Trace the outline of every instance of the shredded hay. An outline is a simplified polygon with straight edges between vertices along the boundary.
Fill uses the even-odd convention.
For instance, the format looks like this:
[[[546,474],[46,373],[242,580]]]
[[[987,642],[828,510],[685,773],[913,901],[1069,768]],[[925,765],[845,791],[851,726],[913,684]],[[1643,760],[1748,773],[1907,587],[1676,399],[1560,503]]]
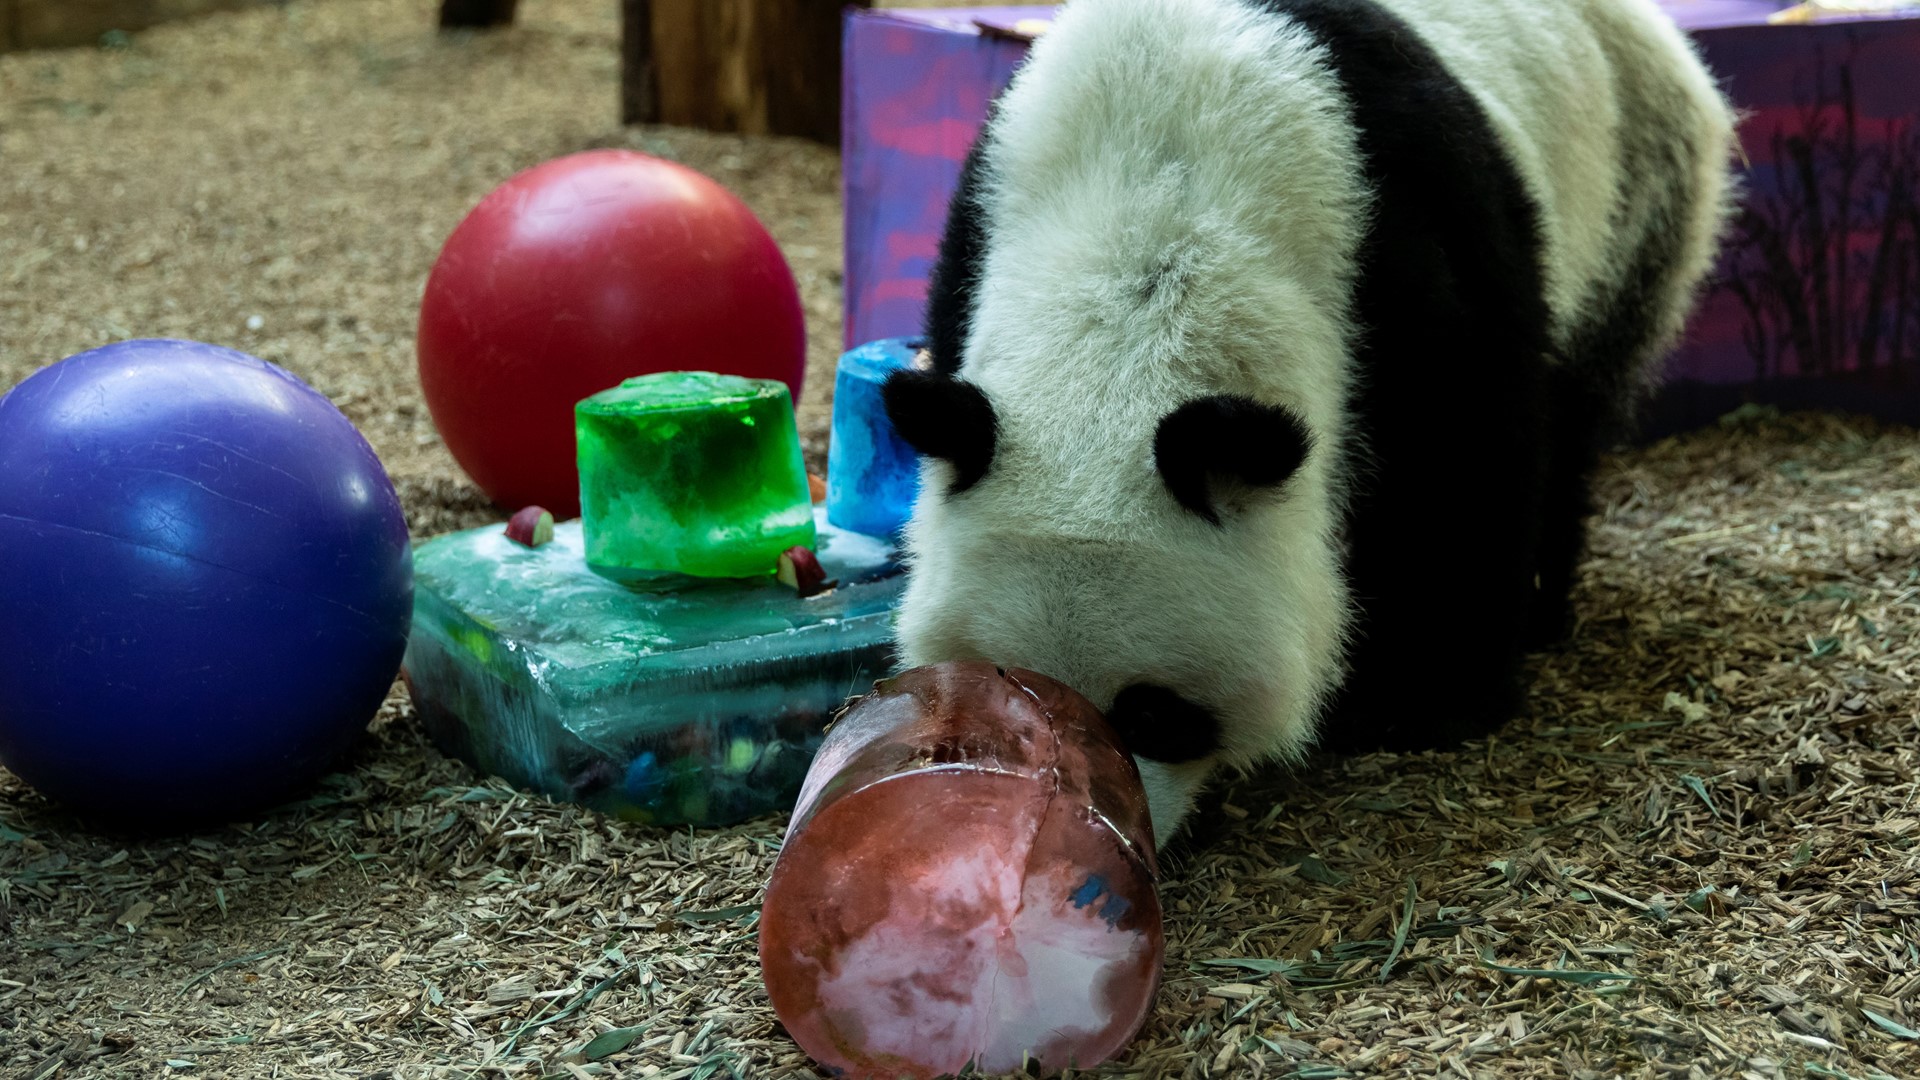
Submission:
[[[1920,1074],[1915,675],[1920,646],[1920,437],[1846,418],[1755,416],[1610,460],[1572,644],[1538,661],[1531,716],[1460,752],[1329,761],[1231,783],[1167,865],[1168,977],[1150,1025],[1113,1076],[1910,1077]],[[814,1075],[771,1016],[755,965],[755,908],[783,822],[675,833],[623,825],[486,782],[427,748],[397,691],[355,761],[311,797],[257,823],[166,841],[122,839],[82,826],[0,774],[0,1071],[11,1077],[708,1077]],[[0,57],[0,386],[66,354],[122,336],[175,334],[229,343],[290,366],[339,401],[389,463],[420,535],[495,518],[439,446],[413,384],[413,306],[439,242],[480,195],[512,170],[585,146],[636,145],[690,162],[742,193],[788,248],[812,314],[812,369],[804,419],[817,466],[838,329],[838,212],[834,155],[815,146],[616,127],[613,4],[554,0],[523,5],[523,26],[496,36],[435,38],[427,0],[308,0],[139,34],[127,49]]]

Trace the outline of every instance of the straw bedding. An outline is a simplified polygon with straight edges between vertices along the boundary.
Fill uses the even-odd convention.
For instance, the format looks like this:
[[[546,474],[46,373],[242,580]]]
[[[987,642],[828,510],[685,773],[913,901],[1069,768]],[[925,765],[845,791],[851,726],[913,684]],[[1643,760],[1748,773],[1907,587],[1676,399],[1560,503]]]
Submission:
[[[1158,1009],[1129,1056],[1104,1072],[1136,1076],[1905,1077],[1920,1075],[1920,896],[1915,677],[1920,674],[1920,437],[1845,417],[1754,415],[1609,459],[1573,642],[1539,659],[1529,715],[1460,752],[1323,761],[1231,782],[1166,865],[1169,957]],[[813,1074],[769,1012],[754,957],[755,907],[784,822],[665,833],[517,794],[433,752],[396,690],[353,763],[302,801],[254,824],[163,840],[121,838],[79,824],[0,773],[0,1073],[10,1077],[764,1077]],[[127,335],[179,335],[234,345],[290,367],[337,401],[384,456],[419,536],[496,519],[438,443],[414,384],[410,333],[419,290],[440,242],[474,200],[513,170],[587,146],[630,145],[686,161],[740,192],[785,245],[808,302],[812,353],[802,420],[816,468],[822,451],[839,311],[837,159],[819,146],[617,127],[614,4],[537,0],[504,35],[435,37],[426,0],[298,0],[140,34],[118,48],[0,57],[0,386],[72,352]]]

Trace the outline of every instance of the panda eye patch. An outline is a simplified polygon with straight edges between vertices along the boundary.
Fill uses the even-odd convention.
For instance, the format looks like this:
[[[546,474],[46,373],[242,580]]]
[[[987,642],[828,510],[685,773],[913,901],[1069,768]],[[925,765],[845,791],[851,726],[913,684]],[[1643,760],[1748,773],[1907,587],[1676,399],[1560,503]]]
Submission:
[[[956,471],[948,494],[959,494],[982,480],[993,460],[997,438],[997,420],[990,402],[978,386],[941,372],[909,368],[890,375],[881,390],[889,418],[900,437],[920,454],[947,461]]]
[[[1191,400],[1165,416],[1158,425],[1154,441],[1155,464],[1169,492],[1182,507],[1214,525],[1222,524],[1211,497],[1210,481],[1223,480],[1257,488],[1276,488],[1284,484],[1305,461],[1313,441],[1302,420],[1289,409],[1234,395],[1214,395]]]

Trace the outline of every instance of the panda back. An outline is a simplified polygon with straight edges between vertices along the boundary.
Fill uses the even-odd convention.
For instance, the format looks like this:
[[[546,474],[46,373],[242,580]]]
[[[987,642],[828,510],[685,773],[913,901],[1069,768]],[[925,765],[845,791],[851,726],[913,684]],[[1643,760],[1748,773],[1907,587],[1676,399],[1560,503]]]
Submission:
[[[1653,0],[1585,0],[1544,4],[1529,0],[1377,0],[1378,6],[1421,38],[1478,105],[1535,208],[1542,268],[1556,357],[1623,376],[1641,375],[1676,338],[1697,284],[1710,267],[1728,210],[1728,167],[1733,147],[1733,115],[1692,45]],[[1272,10],[1363,9],[1370,4],[1321,4],[1258,0]]]

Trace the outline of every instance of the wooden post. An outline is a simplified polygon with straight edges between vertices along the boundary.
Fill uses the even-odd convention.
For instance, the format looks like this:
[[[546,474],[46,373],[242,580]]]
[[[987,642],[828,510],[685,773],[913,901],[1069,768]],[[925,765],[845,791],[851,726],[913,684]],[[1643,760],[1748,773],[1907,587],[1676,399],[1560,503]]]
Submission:
[[[657,78],[652,57],[652,0],[622,0],[622,43],[621,122],[625,124],[656,123],[660,115]]]
[[[438,23],[441,29],[472,28],[485,28],[512,24],[518,0],[443,0]]]
[[[838,145],[842,104],[842,45],[844,18],[849,7],[871,7],[870,0],[852,5],[842,0],[800,0],[768,9],[778,17],[766,30],[758,45],[767,87],[767,125],[770,132],[803,136]]]
[[[796,135],[834,143],[839,135],[842,20],[846,7],[871,7],[871,0],[623,0],[627,24],[623,31],[623,118],[630,123],[665,123],[752,134]]]

